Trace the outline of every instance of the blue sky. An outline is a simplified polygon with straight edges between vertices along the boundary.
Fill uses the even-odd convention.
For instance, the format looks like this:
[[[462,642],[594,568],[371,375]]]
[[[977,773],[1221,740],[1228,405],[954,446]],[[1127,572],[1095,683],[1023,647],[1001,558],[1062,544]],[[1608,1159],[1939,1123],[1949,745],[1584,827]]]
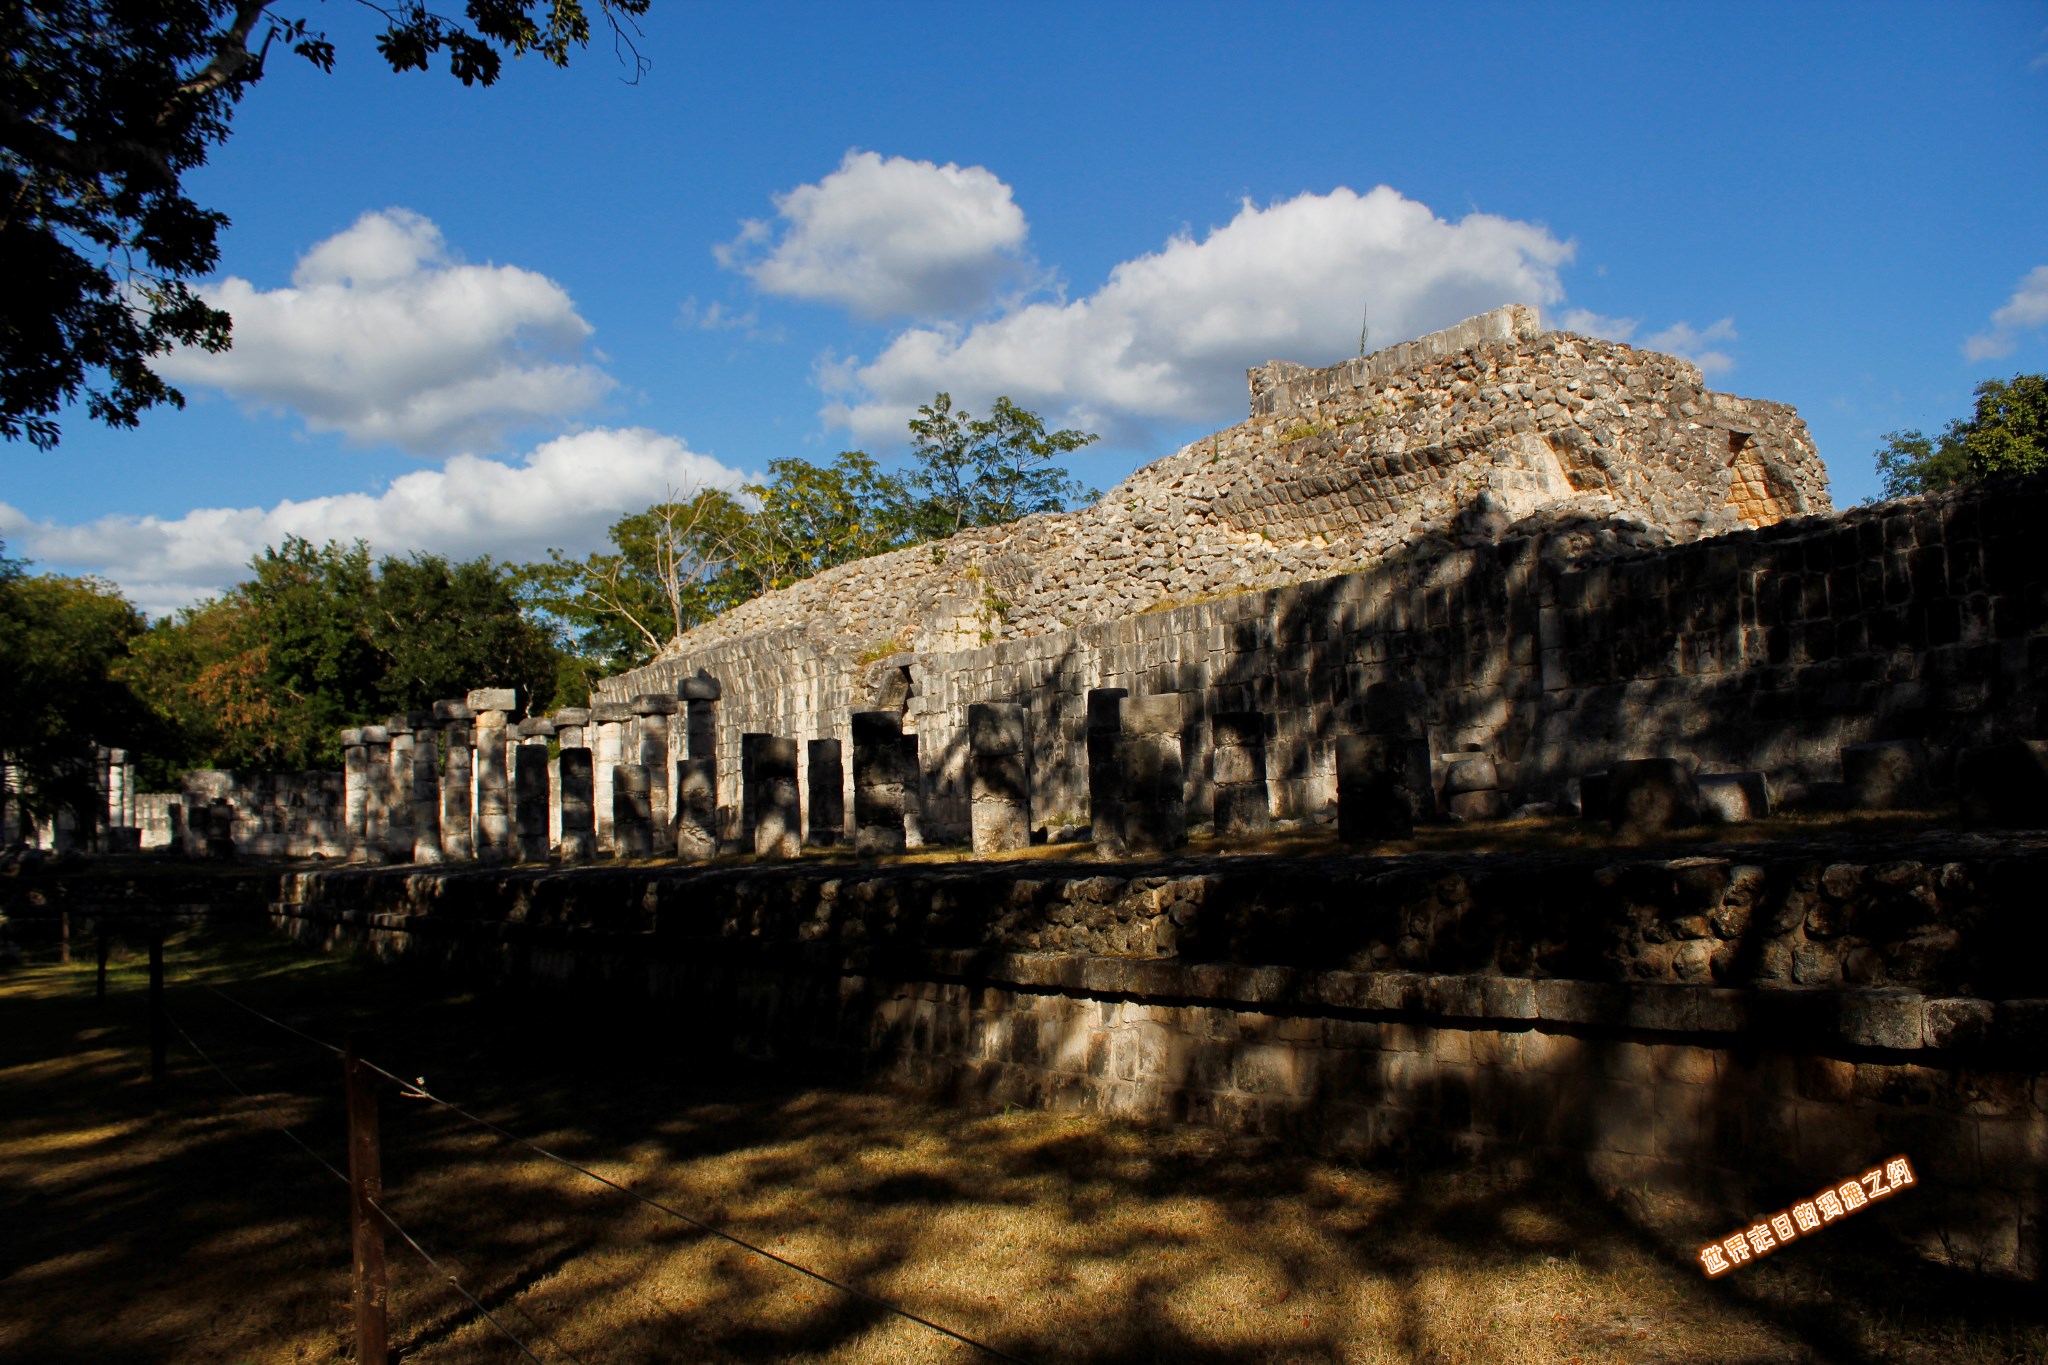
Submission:
[[[629,85],[603,34],[566,71],[521,60],[489,91],[381,68],[367,10],[338,2],[306,8],[342,48],[334,75],[276,60],[191,192],[234,219],[210,293],[237,314],[239,346],[225,358],[168,361],[191,405],[112,432],[71,411],[58,453],[0,447],[0,539],[49,570],[105,573],[156,612],[233,583],[250,554],[285,533],[367,539],[380,551],[537,558],[545,546],[594,549],[610,521],[671,489],[756,475],[776,456],[901,455],[903,416],[941,387],[978,412],[998,393],[1106,437],[1074,463],[1098,487],[1244,414],[1243,367],[1276,357],[1326,365],[1356,350],[1359,307],[1371,303],[1375,347],[1510,301],[1539,304],[1549,321],[1694,356],[1719,389],[1796,404],[1811,427],[1842,505],[1875,493],[1871,455],[1885,432],[1961,416],[1977,381],[2048,366],[2048,4],[1508,6],[697,5],[657,0],[639,41],[652,69]]]

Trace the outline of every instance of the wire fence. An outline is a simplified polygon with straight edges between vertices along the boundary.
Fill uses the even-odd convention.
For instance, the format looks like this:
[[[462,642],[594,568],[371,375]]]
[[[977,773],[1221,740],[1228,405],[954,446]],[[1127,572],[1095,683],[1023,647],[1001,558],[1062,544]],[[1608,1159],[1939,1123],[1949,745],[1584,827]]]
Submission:
[[[268,1014],[204,982],[196,984],[230,1006],[309,1045],[346,1060],[396,1086],[401,1097],[424,1101],[562,1168],[707,1235],[902,1320],[969,1347],[995,1360],[1030,1365],[1018,1356],[917,1313],[901,1305],[773,1251],[643,1193],[518,1134],[426,1088],[423,1076],[411,1080]],[[538,1357],[377,1202],[366,1201],[379,1219],[527,1359],[540,1364]],[[184,1027],[165,1014],[189,1049],[239,1094],[261,1104],[193,1040]],[[340,1182],[350,1184],[350,1176],[322,1157],[287,1125],[275,1129]],[[520,1313],[565,1357],[578,1358],[521,1309]]]

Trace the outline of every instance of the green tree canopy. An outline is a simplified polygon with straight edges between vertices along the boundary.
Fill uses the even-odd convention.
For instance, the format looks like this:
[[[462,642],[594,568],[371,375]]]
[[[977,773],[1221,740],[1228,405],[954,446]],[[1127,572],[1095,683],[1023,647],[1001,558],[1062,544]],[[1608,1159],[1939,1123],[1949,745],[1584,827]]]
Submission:
[[[2021,374],[2008,381],[1989,379],[1977,385],[1975,409],[1970,419],[1953,419],[1937,439],[1915,430],[1889,433],[1875,457],[1886,497],[1907,496],[1991,478],[2048,471],[2048,376]]]
[[[509,569],[484,558],[454,564],[439,556],[387,557],[373,565],[367,546],[288,539],[252,560],[253,578],[220,597],[157,623],[134,646],[122,670],[180,742],[160,757],[167,773],[188,767],[295,768],[330,766],[339,761],[338,731],[487,685],[516,686],[531,712],[545,709],[556,695],[562,666],[544,628],[524,615]]]
[[[262,77],[273,45],[331,70],[337,49],[303,19],[274,14],[269,0],[39,0],[0,5],[0,222],[0,436],[54,448],[61,434],[54,413],[84,390],[90,415],[111,425],[134,425],[143,409],[184,399],[149,368],[149,360],[182,344],[218,351],[230,344],[231,318],[205,303],[187,284],[215,267],[225,215],[187,198],[181,179],[226,140],[237,104]],[[377,9],[387,21],[375,47],[393,70],[425,70],[437,56],[464,85],[491,85],[505,55],[533,52],[560,66],[589,37],[589,17],[581,0],[466,0],[460,22],[411,3]],[[598,8],[631,49],[631,28],[650,0],[597,0]]]
[[[921,499],[914,514],[920,539],[939,539],[971,527],[1003,524],[1027,515],[1062,510],[1073,502],[1100,496],[1069,477],[1056,459],[1095,441],[1097,436],[1070,429],[1047,433],[1041,418],[1002,397],[996,399],[989,418],[975,419],[965,410],[954,411],[950,395],[942,391],[909,422],[916,466],[909,483]]]
[[[25,562],[0,557],[0,745],[23,778],[22,804],[38,816],[48,816],[61,805],[82,813],[93,799],[94,777],[85,760],[93,742],[145,750],[159,739],[159,727],[149,710],[117,674],[116,665],[144,629],[143,617],[112,585],[98,579],[29,574]]]

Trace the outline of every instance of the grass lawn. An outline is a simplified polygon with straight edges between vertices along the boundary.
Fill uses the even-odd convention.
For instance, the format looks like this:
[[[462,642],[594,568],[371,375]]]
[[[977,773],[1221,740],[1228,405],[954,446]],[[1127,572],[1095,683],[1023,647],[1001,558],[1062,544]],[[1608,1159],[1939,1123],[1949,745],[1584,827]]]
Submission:
[[[338,1061],[241,1013],[204,989],[208,983],[330,1042],[356,1030],[365,1055],[500,1123],[748,1240],[1033,1362],[1340,1362],[1899,1361],[1951,1365],[2048,1359],[2038,1288],[1990,1284],[1911,1259],[1883,1237],[1879,1210],[1714,1283],[1692,1268],[1690,1249],[1731,1219],[1643,1198],[1621,1209],[1556,1179],[1356,1167],[1200,1130],[1160,1130],[1086,1116],[968,1112],[856,1085],[792,1059],[733,1059],[714,1040],[665,1031],[660,1016],[616,1002],[476,993],[356,959],[318,957],[264,936],[188,931],[168,945],[172,1013],[252,1098],[240,1097],[174,1035],[165,1093],[151,1093],[141,953],[118,953],[106,1002],[94,1001],[90,946],[68,967],[45,948],[0,977],[0,1360],[26,1363],[328,1361],[352,1357],[345,1189],[275,1130],[287,1123],[332,1164],[344,1165]],[[387,1208],[543,1362],[968,1362],[992,1358],[675,1221],[393,1089],[381,1095]],[[498,1362],[522,1359],[457,1293],[393,1239],[392,1337],[407,1362]]]

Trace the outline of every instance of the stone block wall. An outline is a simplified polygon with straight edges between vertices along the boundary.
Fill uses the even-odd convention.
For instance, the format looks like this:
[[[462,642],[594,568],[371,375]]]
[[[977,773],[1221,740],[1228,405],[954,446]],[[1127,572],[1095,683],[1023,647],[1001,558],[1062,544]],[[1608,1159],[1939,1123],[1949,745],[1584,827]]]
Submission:
[[[225,800],[233,810],[232,836],[236,849],[245,854],[266,857],[346,856],[349,845],[343,802],[343,773],[318,771],[250,772],[196,770],[181,777],[182,793],[143,799],[150,803],[144,819],[143,848],[172,848],[195,855],[204,853],[203,837],[194,834],[193,810]]]
[[[274,922],[307,943],[362,946],[441,969],[662,1000],[680,1030],[757,1053],[834,1053],[938,1095],[1199,1122],[1298,1138],[1358,1156],[1445,1155],[1559,1161],[1616,1188],[1661,1182],[1758,1210],[1904,1150],[1923,1177],[1911,1233],[2001,1273],[2037,1276],[2048,1149],[2048,1008],[2031,969],[2048,943],[2032,890],[2048,867],[2043,841],[1944,836],[1902,846],[1730,848],[1678,860],[1613,854],[1185,860],[1107,873],[1080,865],[670,870],[324,872],[284,877]]]
[[[1252,711],[1271,718],[1264,763],[1277,817],[1327,818],[1335,797],[1335,740],[1361,731],[1364,692],[1380,681],[1422,685],[1428,746],[1438,767],[1461,754],[1490,754],[1515,801],[1555,798],[1578,776],[1627,758],[1686,754],[1708,771],[1765,768],[1779,781],[1835,780],[1843,745],[1905,737],[1926,742],[1938,776],[1957,746],[2048,733],[2048,577],[2029,537],[2048,515],[2048,479],[2033,478],[1889,503],[1666,547],[1623,549],[1582,528],[1390,561],[1357,574],[1252,592],[954,653],[897,655],[874,663],[814,650],[797,628],[726,641],[605,681],[606,695],[673,690],[679,679],[703,674],[719,682],[720,807],[737,808],[740,732],[848,740],[851,710],[898,709],[918,736],[925,781],[924,837],[965,842],[969,825],[968,707],[985,701],[1026,706],[1034,823],[1050,831],[1087,824],[1086,696],[1094,687],[1183,696],[1189,819],[1207,820],[1213,807],[1212,716]]]

